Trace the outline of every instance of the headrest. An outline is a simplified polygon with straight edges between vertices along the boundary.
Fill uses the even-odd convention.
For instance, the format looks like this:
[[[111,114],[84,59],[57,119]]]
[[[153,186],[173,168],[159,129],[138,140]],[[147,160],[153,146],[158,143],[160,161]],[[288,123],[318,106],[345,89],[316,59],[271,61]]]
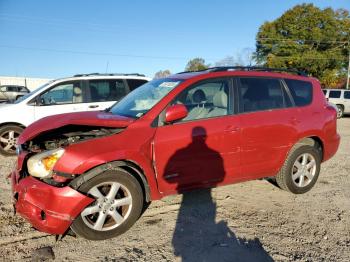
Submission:
[[[227,103],[228,99],[227,95],[224,91],[220,91],[216,93],[213,98],[213,104],[215,107],[226,108],[227,108]]]
[[[206,96],[203,90],[199,89],[195,91],[192,96],[192,101],[195,103],[200,103],[204,101],[206,101]]]
[[[82,89],[80,87],[76,86],[75,86],[73,90],[74,95],[81,95],[82,93]]]

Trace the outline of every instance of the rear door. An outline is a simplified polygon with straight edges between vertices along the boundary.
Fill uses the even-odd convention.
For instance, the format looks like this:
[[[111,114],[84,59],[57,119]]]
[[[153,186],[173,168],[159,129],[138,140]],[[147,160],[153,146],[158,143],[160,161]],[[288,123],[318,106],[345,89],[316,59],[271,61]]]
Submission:
[[[251,77],[243,77],[239,79],[239,93],[242,140],[242,151],[241,155],[242,169],[242,176],[249,178],[256,178],[275,175],[284,160],[285,155],[297,135],[297,131],[299,122],[298,117],[298,108],[292,107],[292,103],[283,83],[280,79]]]

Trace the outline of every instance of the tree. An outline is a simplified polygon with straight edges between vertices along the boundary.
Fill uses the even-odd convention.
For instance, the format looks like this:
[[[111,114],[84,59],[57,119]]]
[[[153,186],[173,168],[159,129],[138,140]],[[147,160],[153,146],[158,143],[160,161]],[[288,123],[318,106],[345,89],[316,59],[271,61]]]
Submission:
[[[220,60],[215,63],[215,66],[251,66],[253,65],[254,57],[253,58],[254,50],[251,48],[244,48],[234,56],[227,56],[224,58]]]
[[[220,60],[215,63],[215,66],[237,66],[241,65],[240,61],[236,59],[234,58],[236,57],[230,56],[226,56],[226,57]]]
[[[256,59],[259,64],[270,67],[285,68],[293,68],[307,73],[320,79],[324,85],[341,81],[345,76],[348,60],[350,33],[350,19],[349,12],[344,9],[334,10],[330,8],[321,9],[311,4],[303,4],[286,11],[282,16],[271,22],[266,22],[260,27],[256,37]]]
[[[155,73],[154,78],[155,79],[164,78],[170,75],[171,75],[171,74],[170,70],[166,69],[168,70],[163,70],[163,71],[161,70]]]
[[[209,64],[207,65],[205,64],[205,60],[202,58],[194,58],[188,62],[186,66],[185,71],[198,71],[207,69],[210,65]]]

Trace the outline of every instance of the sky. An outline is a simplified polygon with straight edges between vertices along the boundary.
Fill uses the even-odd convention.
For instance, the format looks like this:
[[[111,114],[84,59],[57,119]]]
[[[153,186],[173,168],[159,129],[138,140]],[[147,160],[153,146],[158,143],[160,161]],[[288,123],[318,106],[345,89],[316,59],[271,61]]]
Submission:
[[[58,0],[54,1],[42,0],[23,1],[19,0],[0,0],[0,76],[18,76],[48,78],[56,78],[70,76],[79,73],[143,73],[152,78],[156,71],[168,69],[173,73],[183,71],[188,61],[196,57],[201,57],[211,65],[228,56],[238,57],[255,50],[255,36],[260,26],[266,21],[272,21],[294,6],[305,2],[312,3],[321,8],[329,7],[350,9],[350,0],[321,0],[309,1],[287,0],[249,0],[245,1],[227,0],[203,0],[199,1],[183,0],[124,1],[112,0]]]

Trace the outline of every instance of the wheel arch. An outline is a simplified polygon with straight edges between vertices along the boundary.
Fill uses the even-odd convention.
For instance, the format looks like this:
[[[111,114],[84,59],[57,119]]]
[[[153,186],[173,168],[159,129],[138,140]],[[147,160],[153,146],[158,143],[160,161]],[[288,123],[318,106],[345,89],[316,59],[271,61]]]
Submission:
[[[343,108],[343,111],[345,109],[345,105],[340,103],[336,103],[336,106],[339,106]]]
[[[321,158],[321,160],[323,160],[324,150],[324,144],[321,138],[317,136],[308,136],[310,137],[305,137],[299,140],[295,145],[299,144],[303,144],[313,146],[319,151]]]
[[[133,161],[129,160],[118,160],[116,161],[108,162],[95,167],[82,174],[72,181],[70,184],[71,188],[77,189],[85,182],[100,174],[102,172],[116,168],[120,168],[124,170],[136,178],[140,185],[142,189],[145,201],[147,203],[151,201],[151,196],[149,184],[147,179],[142,168],[138,164]]]
[[[16,122],[3,122],[5,123],[0,123],[0,128],[5,127],[3,126],[11,125],[18,126],[24,129],[25,127],[26,129],[26,126],[20,123]]]

